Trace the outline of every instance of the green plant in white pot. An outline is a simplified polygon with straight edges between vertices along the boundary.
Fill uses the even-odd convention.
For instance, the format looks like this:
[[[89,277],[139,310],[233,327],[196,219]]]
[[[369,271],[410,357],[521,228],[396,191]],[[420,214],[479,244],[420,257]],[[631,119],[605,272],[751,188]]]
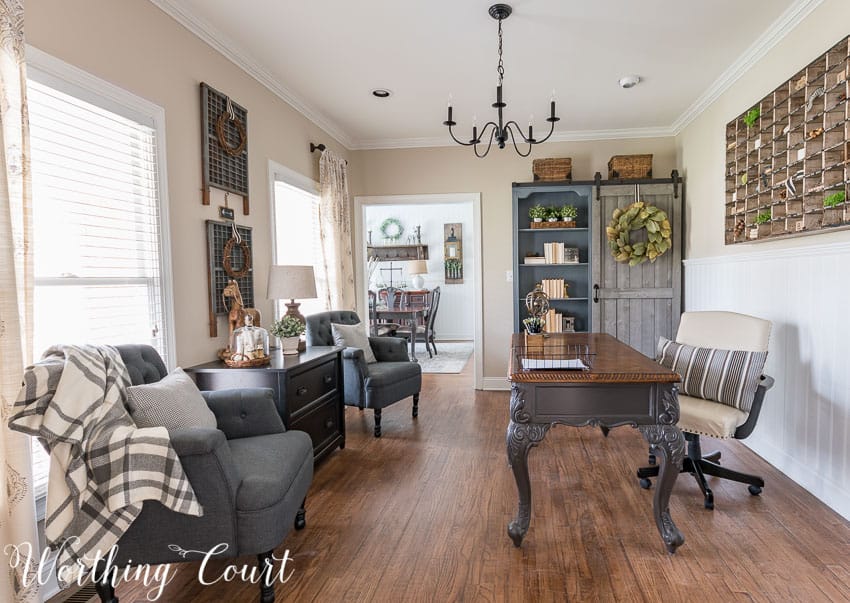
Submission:
[[[564,222],[570,222],[574,221],[577,216],[577,209],[575,206],[567,204],[560,208],[560,216]]]
[[[288,355],[293,355],[298,353],[299,336],[305,332],[305,324],[301,322],[298,318],[290,315],[286,315],[272,324],[270,330],[272,334],[280,339],[283,354]]]
[[[548,217],[548,209],[540,204],[537,204],[529,209],[529,218],[534,222],[541,222]]]

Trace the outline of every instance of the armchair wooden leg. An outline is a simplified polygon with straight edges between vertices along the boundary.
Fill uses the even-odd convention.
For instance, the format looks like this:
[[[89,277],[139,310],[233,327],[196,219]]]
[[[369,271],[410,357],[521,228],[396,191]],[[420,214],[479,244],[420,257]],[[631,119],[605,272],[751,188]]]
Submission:
[[[94,584],[96,592],[100,599],[101,603],[119,603],[119,599],[115,595],[114,589],[109,579],[109,573],[104,570],[104,562],[101,561],[94,567],[93,576],[101,576],[100,580],[96,582],[92,580]]]
[[[419,395],[418,393],[413,395],[413,401],[412,416],[413,418],[417,418],[419,413]]]
[[[272,555],[272,551],[268,551],[257,555],[260,574],[263,578],[259,581],[260,591],[260,603],[274,603],[275,599],[274,583],[272,581],[272,577],[274,573],[271,567],[266,568],[273,565]]]
[[[306,524],[306,518],[305,520],[306,510],[305,508],[306,504],[306,498],[305,498],[299,510],[297,511],[294,523],[294,528],[297,530],[301,530],[305,528]]]
[[[374,411],[374,437],[378,438],[381,437],[381,413],[382,413],[381,409],[377,408]]]

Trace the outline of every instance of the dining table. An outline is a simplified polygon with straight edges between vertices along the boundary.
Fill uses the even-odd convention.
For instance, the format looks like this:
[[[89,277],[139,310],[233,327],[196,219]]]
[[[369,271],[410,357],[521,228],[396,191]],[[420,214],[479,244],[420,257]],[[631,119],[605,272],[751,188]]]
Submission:
[[[410,327],[410,357],[413,362],[418,362],[416,355],[416,334],[419,321],[425,317],[430,308],[429,304],[406,304],[391,308],[379,305],[375,309],[375,318],[379,321],[402,322]]]

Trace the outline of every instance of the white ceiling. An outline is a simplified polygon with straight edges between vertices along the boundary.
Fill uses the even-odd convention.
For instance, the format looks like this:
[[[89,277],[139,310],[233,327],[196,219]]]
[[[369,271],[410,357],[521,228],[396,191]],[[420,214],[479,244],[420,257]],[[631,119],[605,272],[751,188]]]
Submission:
[[[236,3],[231,0],[151,0],[331,133],[348,148],[376,148],[449,144],[444,126],[447,95],[452,92],[460,135],[469,138],[472,115],[477,114],[479,124],[495,117],[496,49],[497,23],[487,13],[490,0],[433,0],[429,2],[389,0],[257,0]],[[534,113],[537,132],[542,132],[552,89],[556,90],[560,118],[556,140],[671,134],[727,82],[734,81],[747,59],[757,58],[821,0],[513,0],[513,15],[504,22],[504,45],[506,118],[525,124]],[[640,74],[643,83],[629,90],[619,89],[618,79],[625,74]],[[377,86],[393,90],[393,97],[380,101],[369,93]]]

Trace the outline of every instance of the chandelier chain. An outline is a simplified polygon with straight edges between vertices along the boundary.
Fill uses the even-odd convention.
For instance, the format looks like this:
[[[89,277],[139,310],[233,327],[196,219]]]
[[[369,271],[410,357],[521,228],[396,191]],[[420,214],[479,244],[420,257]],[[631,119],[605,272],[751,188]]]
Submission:
[[[501,17],[498,21],[498,52],[499,58],[497,70],[499,77],[499,85],[502,85],[503,81],[504,73],[504,69],[502,56],[503,52],[502,20]]]

